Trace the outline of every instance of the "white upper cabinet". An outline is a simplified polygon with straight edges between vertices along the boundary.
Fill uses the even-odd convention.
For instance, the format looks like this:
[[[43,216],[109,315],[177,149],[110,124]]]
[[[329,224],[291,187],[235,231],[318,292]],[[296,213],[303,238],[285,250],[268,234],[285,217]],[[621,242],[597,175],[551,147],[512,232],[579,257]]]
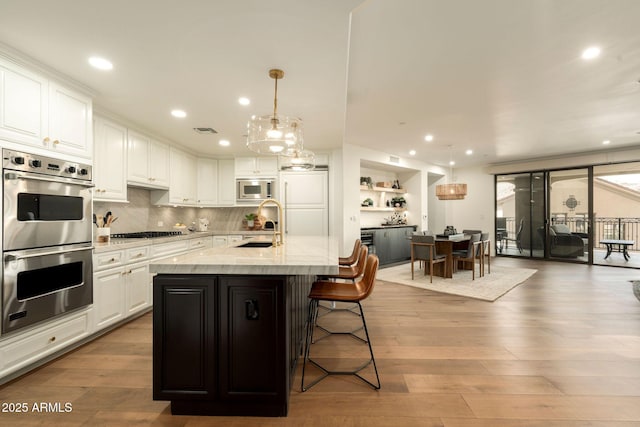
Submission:
[[[278,173],[278,160],[276,155],[271,157],[239,157],[235,159],[235,176],[239,178],[247,177],[260,176],[276,177]]]
[[[155,187],[159,187],[168,188],[170,184],[170,172],[169,168],[170,150],[168,145],[152,140],[151,143],[149,153],[149,172],[152,182]]]
[[[127,180],[129,184],[136,186],[148,188],[169,188],[170,181],[169,172],[169,147],[156,141],[145,135],[129,130],[128,137],[128,165]]]
[[[126,169],[127,161],[127,129],[122,126],[105,119],[99,117],[95,117],[94,122],[94,181],[95,185],[94,194],[94,200],[99,201],[106,201],[127,202],[127,197]]]
[[[174,147],[170,147],[170,168],[171,172],[170,179],[170,183],[168,191],[151,191],[150,198],[152,204],[161,205],[190,206],[196,205],[197,195],[197,161],[196,157]]]
[[[92,134],[92,103],[90,98],[70,90],[51,82],[49,86],[49,140],[45,139],[51,149],[68,154],[91,158],[93,145]]]
[[[218,205],[223,206],[231,206],[235,205],[236,199],[236,183],[234,169],[235,164],[233,160],[218,160]]]
[[[26,144],[36,147],[83,158],[91,158],[93,146],[92,129],[92,101],[90,97],[69,89],[8,61],[0,60],[0,137],[9,141]]]
[[[216,206],[218,203],[218,161],[214,159],[198,158],[197,161],[197,202],[198,206]]]

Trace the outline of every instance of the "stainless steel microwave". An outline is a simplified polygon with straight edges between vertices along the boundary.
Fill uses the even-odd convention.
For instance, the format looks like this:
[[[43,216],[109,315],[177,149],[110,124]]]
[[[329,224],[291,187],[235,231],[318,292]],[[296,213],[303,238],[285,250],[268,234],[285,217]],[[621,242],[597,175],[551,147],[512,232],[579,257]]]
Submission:
[[[261,201],[267,199],[272,198],[275,187],[275,180],[271,179],[260,178],[258,179],[237,179],[236,185],[237,191],[237,201]]]

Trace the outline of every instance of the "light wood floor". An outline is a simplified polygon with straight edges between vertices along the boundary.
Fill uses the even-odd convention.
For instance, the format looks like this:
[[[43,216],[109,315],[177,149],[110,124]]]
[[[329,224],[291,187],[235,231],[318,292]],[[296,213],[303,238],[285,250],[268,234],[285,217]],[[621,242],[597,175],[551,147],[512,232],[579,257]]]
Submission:
[[[539,268],[538,273],[494,303],[444,295],[399,285],[380,283],[364,305],[383,387],[377,392],[351,377],[329,377],[307,392],[299,393],[299,376],[296,380],[288,418],[247,418],[171,416],[167,402],[151,400],[151,315],[145,316],[33,372],[0,388],[0,404],[27,402],[31,411],[20,414],[0,412],[0,425],[93,426],[111,425],[214,426],[290,426],[321,427],[434,426],[459,427],[479,426],[602,427],[640,426],[640,302],[633,295],[628,279],[640,279],[639,270],[499,258],[493,264]],[[349,358],[361,353],[362,347],[349,337],[330,338],[313,345],[316,357],[331,354]],[[33,403],[72,403],[71,413],[36,413],[31,410]]]

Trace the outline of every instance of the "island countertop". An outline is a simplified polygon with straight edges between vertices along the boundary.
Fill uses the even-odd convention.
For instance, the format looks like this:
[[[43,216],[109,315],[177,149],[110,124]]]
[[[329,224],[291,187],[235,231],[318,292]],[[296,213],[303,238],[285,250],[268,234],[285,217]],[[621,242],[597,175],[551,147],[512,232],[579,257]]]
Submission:
[[[271,236],[261,236],[242,241],[229,246],[225,245],[188,253],[183,255],[156,260],[150,263],[150,272],[160,274],[194,274],[265,275],[310,275],[337,274],[339,253],[337,238],[322,236],[286,236],[284,244],[276,247],[260,248],[237,247],[249,241],[271,241]]]

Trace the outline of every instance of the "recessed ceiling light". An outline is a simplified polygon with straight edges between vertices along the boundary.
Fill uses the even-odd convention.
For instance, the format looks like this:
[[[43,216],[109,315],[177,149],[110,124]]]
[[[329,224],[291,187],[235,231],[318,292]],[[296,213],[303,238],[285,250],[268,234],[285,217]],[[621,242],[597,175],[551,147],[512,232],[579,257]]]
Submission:
[[[240,97],[238,100],[239,104],[246,106],[250,104],[250,100],[248,98],[244,97]]]
[[[451,160],[450,162],[449,160],[449,165],[451,166],[455,165],[455,161]]]
[[[469,149],[467,149],[465,153],[467,154],[465,155],[471,155],[473,154],[473,150]]]
[[[582,55],[582,59],[589,60],[597,58],[600,55],[601,51],[599,47],[595,46],[591,46],[583,50]]]
[[[433,140],[434,139],[433,135],[429,134],[427,134],[424,139],[429,142]]]
[[[611,141],[609,140],[605,140],[601,143],[604,145],[606,145],[610,144]]]
[[[183,118],[187,116],[186,112],[182,110],[175,109],[171,111],[171,115],[177,118]]]
[[[414,150],[410,150],[409,153],[412,157],[413,156],[416,154],[416,151]]]
[[[89,64],[95,68],[102,70],[109,70],[113,69],[113,64],[108,60],[104,58],[98,57],[90,57],[88,60]]]
[[[230,145],[230,141],[223,139],[222,138],[219,142],[220,147],[221,146],[225,146],[225,147]]]

